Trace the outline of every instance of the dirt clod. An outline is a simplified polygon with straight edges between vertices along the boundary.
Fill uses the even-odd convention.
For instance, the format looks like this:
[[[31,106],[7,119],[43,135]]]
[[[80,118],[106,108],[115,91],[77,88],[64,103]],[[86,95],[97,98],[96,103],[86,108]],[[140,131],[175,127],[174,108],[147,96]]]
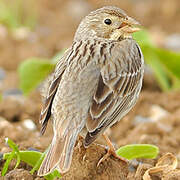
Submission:
[[[92,180],[96,179],[99,180],[107,180],[112,179],[125,180],[127,179],[128,169],[128,164],[113,157],[108,158],[97,167],[98,162],[106,153],[106,151],[104,147],[96,144],[92,144],[89,148],[85,149],[82,145],[79,153],[79,148],[75,147],[75,152],[74,150],[73,158],[70,170],[68,173],[64,174],[62,179],[64,180],[68,179],[72,179],[85,180],[83,179]]]
[[[29,171],[22,169],[15,169],[9,172],[9,173],[5,175],[4,180],[33,180],[33,176],[29,173]]]

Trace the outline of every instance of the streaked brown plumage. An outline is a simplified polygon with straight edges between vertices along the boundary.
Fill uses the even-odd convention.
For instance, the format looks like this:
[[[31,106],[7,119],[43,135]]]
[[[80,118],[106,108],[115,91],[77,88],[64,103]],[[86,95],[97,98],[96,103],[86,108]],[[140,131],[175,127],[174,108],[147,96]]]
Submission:
[[[53,123],[54,137],[48,152],[38,172],[38,175],[44,175],[49,173],[56,168],[62,173],[67,172],[70,167],[73,152],[73,148],[78,135],[85,126],[87,129],[87,134],[84,141],[85,148],[89,145],[110,126],[121,119],[124,115],[128,113],[135,104],[141,90],[143,74],[143,57],[140,49],[136,42],[132,39],[131,34],[139,29],[136,21],[127,16],[125,12],[118,8],[109,6],[94,11],[84,18],[80,24],[75,35],[72,45],[65,53],[58,63],[53,74],[53,79],[50,85],[41,114],[40,120],[42,124],[42,134],[45,130],[50,116],[52,116]]]

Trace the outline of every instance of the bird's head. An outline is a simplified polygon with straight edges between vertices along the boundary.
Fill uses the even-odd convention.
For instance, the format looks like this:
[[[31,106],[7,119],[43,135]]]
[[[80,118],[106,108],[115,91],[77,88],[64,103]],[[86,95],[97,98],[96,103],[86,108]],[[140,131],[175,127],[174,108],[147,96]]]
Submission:
[[[119,40],[127,38],[130,38],[132,34],[133,33],[140,30],[140,25],[137,21],[130,17],[122,10],[116,7],[108,6],[96,10],[92,12],[82,20],[79,26],[75,35],[75,39],[84,39],[93,37],[96,38],[96,37],[114,40]]]

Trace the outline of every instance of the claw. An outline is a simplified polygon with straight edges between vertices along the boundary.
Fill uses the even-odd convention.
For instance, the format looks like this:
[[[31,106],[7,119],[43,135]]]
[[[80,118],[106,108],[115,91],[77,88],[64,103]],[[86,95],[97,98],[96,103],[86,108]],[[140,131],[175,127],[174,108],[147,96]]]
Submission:
[[[108,152],[98,161],[97,166],[97,167],[104,161],[112,154],[109,153],[109,149]]]
[[[106,154],[98,161],[97,166],[97,167],[104,161],[109,157],[111,156],[111,155],[120,160],[126,162],[124,163],[128,163],[128,160],[124,159],[126,158],[121,157],[118,155],[117,155],[114,147],[106,134],[103,134],[104,139],[106,140],[107,144],[109,147],[109,148]]]
[[[86,159],[86,153],[83,157],[83,163]]]

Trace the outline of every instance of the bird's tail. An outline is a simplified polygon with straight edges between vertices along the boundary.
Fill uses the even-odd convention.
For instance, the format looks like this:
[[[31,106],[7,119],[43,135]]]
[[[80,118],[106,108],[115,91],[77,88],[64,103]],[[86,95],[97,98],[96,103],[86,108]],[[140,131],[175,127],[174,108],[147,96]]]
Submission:
[[[76,140],[78,134],[77,130],[73,129],[75,130],[71,130],[62,138],[57,137],[59,136],[54,136],[53,140],[47,153],[38,171],[38,175],[41,176],[42,176],[46,175],[50,173],[55,169],[57,168],[60,172],[60,173],[64,173],[68,171],[70,167],[72,159],[73,150]]]

